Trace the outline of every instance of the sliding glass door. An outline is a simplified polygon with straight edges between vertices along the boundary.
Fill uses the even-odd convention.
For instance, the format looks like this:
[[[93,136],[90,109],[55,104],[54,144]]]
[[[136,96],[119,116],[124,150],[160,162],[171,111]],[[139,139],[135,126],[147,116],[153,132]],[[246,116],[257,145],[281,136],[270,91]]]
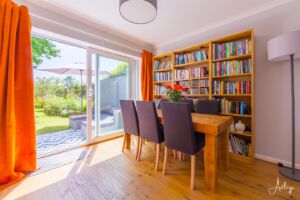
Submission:
[[[132,71],[132,66],[133,62],[129,59],[104,52],[93,50],[88,50],[88,60],[90,60],[89,68],[88,85],[89,97],[88,99],[89,103],[88,107],[90,112],[88,114],[89,118],[86,129],[89,130],[89,141],[92,141],[104,139],[120,134],[123,129],[123,124],[120,107],[120,100],[125,99],[131,99],[132,93],[131,89]]]

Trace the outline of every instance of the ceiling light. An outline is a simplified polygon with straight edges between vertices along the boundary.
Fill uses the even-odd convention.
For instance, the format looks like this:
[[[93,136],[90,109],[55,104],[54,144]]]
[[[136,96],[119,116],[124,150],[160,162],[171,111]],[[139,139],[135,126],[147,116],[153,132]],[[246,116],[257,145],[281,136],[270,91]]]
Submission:
[[[119,11],[122,17],[126,20],[132,23],[137,24],[146,24],[151,22],[156,18],[157,14],[157,0],[120,0],[119,9]]]

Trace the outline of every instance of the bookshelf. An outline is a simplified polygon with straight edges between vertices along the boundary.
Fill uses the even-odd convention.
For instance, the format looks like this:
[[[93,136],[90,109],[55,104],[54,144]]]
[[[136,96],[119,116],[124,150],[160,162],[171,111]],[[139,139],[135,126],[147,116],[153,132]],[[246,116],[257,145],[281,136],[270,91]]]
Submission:
[[[167,98],[164,92],[157,93],[157,87],[164,87],[168,84],[172,85],[176,84],[180,84],[184,87],[188,88],[188,92],[182,96],[197,99],[219,99],[222,107],[220,115],[232,116],[235,122],[241,120],[246,126],[246,132],[231,131],[229,135],[230,149],[231,150],[230,157],[240,160],[247,161],[253,161],[255,148],[254,113],[254,34],[253,29],[233,34],[197,45],[153,57],[154,69],[154,78],[156,73],[170,73],[172,77],[168,80],[154,79],[153,85],[154,85],[153,99]],[[168,61],[172,62],[165,65],[169,67],[157,67],[158,63],[162,63]]]

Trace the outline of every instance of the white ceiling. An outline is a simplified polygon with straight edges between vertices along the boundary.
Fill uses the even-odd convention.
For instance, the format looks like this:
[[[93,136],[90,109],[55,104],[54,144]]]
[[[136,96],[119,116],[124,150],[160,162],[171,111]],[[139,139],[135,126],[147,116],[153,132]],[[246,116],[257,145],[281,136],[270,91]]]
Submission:
[[[126,21],[120,16],[118,8],[119,6],[119,0],[29,0],[32,2],[56,12],[73,17],[84,19],[86,23],[96,24],[107,31],[115,33],[125,38],[136,39],[152,45],[155,47],[161,46],[169,43],[207,30],[220,25],[267,10],[289,0],[158,0],[158,13],[157,17],[152,23],[144,25],[138,25],[132,24]]]

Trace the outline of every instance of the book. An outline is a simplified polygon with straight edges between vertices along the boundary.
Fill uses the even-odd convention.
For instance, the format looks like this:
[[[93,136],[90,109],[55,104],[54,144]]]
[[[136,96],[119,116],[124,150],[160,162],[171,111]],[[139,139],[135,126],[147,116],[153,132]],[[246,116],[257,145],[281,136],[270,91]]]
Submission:
[[[200,61],[207,60],[208,58],[208,49],[206,48],[202,48],[199,50],[193,51],[191,52],[175,54],[175,65],[179,65],[189,63]]]
[[[243,55],[250,54],[252,49],[251,46],[251,40],[247,39],[241,39],[243,40],[231,41],[233,42],[217,43],[213,43],[213,59],[218,59],[229,58],[235,56],[239,56]]]
[[[230,94],[238,94],[236,95],[243,94],[251,94],[251,89],[252,91],[251,85],[251,81],[228,81],[214,80],[213,83],[213,89],[212,93],[215,95]]]
[[[153,90],[154,94],[161,95],[163,95],[167,93],[167,91],[165,87],[163,86],[158,85],[154,85],[154,89]]]
[[[205,65],[193,67],[191,70],[191,77],[192,79],[196,79],[208,77],[209,73],[208,70],[208,66],[206,63]]]
[[[212,70],[212,75],[215,76],[237,75],[248,73],[250,73],[252,72],[251,67],[251,59],[244,59],[240,60],[235,60],[229,61],[217,62],[213,63]]]
[[[236,136],[235,136],[231,134],[229,138],[229,150],[230,152],[245,156],[251,156],[252,154],[252,147],[250,142],[240,137]]]
[[[172,72],[155,72],[154,75],[154,82],[170,81],[172,80]]]
[[[191,79],[190,78],[190,69],[176,69],[175,71],[174,69],[175,79],[176,81],[183,80]]]
[[[246,103],[247,102],[241,101],[234,101],[228,100],[224,98],[220,100],[220,107],[221,113],[226,114],[236,114],[245,115],[249,115],[251,111]]]
[[[171,64],[171,58],[165,58],[161,60],[155,60],[154,63],[154,70],[160,70],[167,69],[171,69],[172,65]]]

